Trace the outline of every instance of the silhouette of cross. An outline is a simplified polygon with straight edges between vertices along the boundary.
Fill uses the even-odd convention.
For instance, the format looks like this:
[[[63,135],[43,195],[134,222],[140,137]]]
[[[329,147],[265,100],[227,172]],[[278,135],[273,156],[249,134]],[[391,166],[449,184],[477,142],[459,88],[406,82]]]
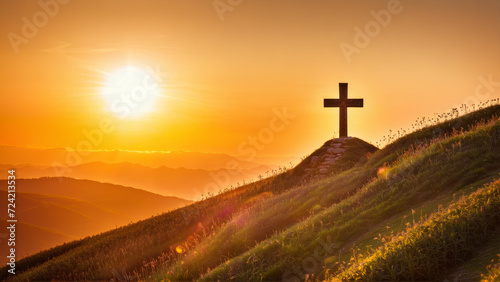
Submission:
[[[339,137],[347,137],[347,107],[363,107],[363,99],[347,99],[348,93],[348,83],[339,83],[339,93],[340,99],[324,99],[324,107],[339,107],[340,113],[340,123],[339,130],[340,132]]]

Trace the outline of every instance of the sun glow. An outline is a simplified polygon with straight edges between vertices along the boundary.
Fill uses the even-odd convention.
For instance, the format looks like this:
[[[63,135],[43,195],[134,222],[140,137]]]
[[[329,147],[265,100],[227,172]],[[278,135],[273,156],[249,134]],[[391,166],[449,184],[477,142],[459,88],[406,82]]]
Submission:
[[[107,75],[105,83],[101,90],[101,93],[107,102],[108,110],[116,114],[121,118],[142,116],[153,111],[155,102],[160,95],[160,90],[158,78],[152,73],[140,68],[132,66],[127,66]]]

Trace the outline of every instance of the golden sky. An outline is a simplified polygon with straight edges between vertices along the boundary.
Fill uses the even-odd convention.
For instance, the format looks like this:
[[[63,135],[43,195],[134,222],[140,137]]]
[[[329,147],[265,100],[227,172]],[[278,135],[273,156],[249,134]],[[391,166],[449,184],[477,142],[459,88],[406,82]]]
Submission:
[[[85,137],[81,131],[93,132],[104,119],[114,126],[93,149],[180,150],[239,154],[250,146],[249,136],[257,136],[259,154],[304,156],[338,132],[338,109],[323,109],[323,98],[338,98],[338,82],[349,82],[349,98],[364,98],[364,108],[349,109],[349,134],[374,143],[391,129],[407,128],[416,118],[446,111],[458,104],[500,97],[500,1],[491,0],[387,1],[287,0],[211,0],[207,1],[165,0],[44,0],[40,1],[0,0],[0,64],[1,144],[52,147],[74,147]],[[148,113],[123,118],[113,112],[102,93],[110,75],[128,66],[154,72],[159,78],[158,93]],[[295,118],[284,121],[274,118],[276,112],[284,109]]]

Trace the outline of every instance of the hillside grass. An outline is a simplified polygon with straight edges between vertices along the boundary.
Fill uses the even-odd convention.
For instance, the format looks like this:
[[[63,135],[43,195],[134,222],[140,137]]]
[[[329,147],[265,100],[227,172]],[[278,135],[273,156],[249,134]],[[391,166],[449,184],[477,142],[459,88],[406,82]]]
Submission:
[[[412,280],[433,280],[440,277],[450,269],[468,260],[476,248],[483,245],[491,236],[498,227],[500,220],[500,181],[497,181],[465,197],[462,198],[441,211],[433,214],[429,219],[406,230],[393,237],[390,241],[379,248],[365,259],[357,259],[357,262],[348,269],[332,279],[336,281],[353,280],[373,281],[390,280]]]
[[[482,124],[470,124],[468,131],[451,131],[451,137],[442,136],[418,146],[408,146],[391,165],[387,165],[387,157],[381,157],[376,154],[361,168],[355,168],[342,174],[309,186],[300,188],[300,198],[301,205],[294,201],[298,188],[288,191],[274,199],[277,203],[262,210],[249,211],[248,230],[232,234],[229,230],[234,229],[232,221],[223,227],[220,233],[210,238],[181,262],[159,274],[156,278],[169,280],[188,279],[196,279],[200,272],[205,272],[204,280],[259,280],[304,279],[315,274],[324,277],[323,271],[335,272],[339,265],[333,253],[326,258],[317,259],[312,255],[326,242],[330,242],[339,250],[349,242],[350,238],[361,235],[393,215],[415,207],[434,197],[456,193],[472,184],[484,182],[485,178],[497,178],[500,170],[499,164],[500,156],[498,131],[500,132],[498,118],[493,118],[488,123],[486,118]],[[201,261],[211,261],[216,254],[213,250],[224,249],[228,243],[235,245],[245,245],[245,240],[241,239],[238,234],[248,236],[255,227],[283,214],[286,209],[296,210],[310,202],[316,203],[315,195],[320,194],[324,200],[335,198],[335,192],[360,189],[354,195],[313,215],[288,229],[258,243],[253,241],[254,246],[235,258],[226,261],[213,270]],[[348,175],[351,182],[361,176],[376,170],[372,163],[379,164],[384,160],[384,172],[366,185],[351,185],[342,180],[343,175]],[[380,154],[391,157],[383,149]],[[225,240],[219,239],[227,234]],[[211,248],[204,249],[205,244]]]
[[[487,266],[488,271],[486,274],[482,275],[482,280],[480,280],[485,282],[490,281],[500,281],[500,253],[497,254],[497,259],[490,261],[493,263]]]
[[[500,106],[493,106],[456,119],[423,129],[403,137],[340,173],[318,180],[303,181],[299,166],[281,173],[153,218],[57,247],[20,260],[17,265],[20,272],[15,279],[36,280],[153,279],[160,280],[238,280],[242,281],[279,280],[295,281],[361,277],[364,258],[372,257],[386,249],[394,236],[408,237],[409,232],[440,216],[444,205],[454,208],[481,192],[474,192],[482,186],[499,178],[500,166]],[[476,215],[486,213],[486,204],[495,203],[488,198],[497,194],[485,194],[486,203],[467,211],[472,224],[476,224]],[[450,271],[467,261],[463,258],[436,266]],[[478,249],[488,243],[488,236],[483,236],[472,249]],[[490,216],[484,226],[498,225],[497,216]],[[411,270],[401,268],[398,278],[411,277]],[[373,269],[385,266],[381,263],[373,265]],[[498,275],[491,266],[490,276]],[[457,245],[459,258],[463,248]],[[419,216],[413,224],[417,211]],[[430,279],[436,279],[441,272]]]

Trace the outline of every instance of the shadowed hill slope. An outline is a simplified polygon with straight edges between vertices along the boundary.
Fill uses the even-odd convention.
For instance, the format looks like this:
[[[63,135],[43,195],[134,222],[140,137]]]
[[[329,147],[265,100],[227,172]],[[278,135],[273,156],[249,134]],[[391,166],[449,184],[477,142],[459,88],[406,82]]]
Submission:
[[[20,179],[16,180],[17,187],[22,188],[21,192],[50,195],[56,195],[74,198],[88,202],[120,213],[126,216],[131,220],[136,220],[159,213],[182,206],[193,201],[186,200],[176,197],[171,197],[163,196],[135,188],[112,184],[80,179],[76,179],[64,177],[60,178],[43,177],[38,179]]]
[[[16,179],[16,217],[18,221],[16,254],[18,258],[67,242],[105,231],[170,210],[190,204],[192,202],[174,197],[166,197],[137,189],[133,188],[85,180],[79,180],[68,178],[43,178],[39,179]],[[7,191],[0,191],[0,195],[7,207]],[[5,254],[7,245],[2,243],[1,249]],[[2,226],[6,229],[5,220]],[[6,212],[2,219],[6,219]],[[7,259],[3,257],[2,262]]]

